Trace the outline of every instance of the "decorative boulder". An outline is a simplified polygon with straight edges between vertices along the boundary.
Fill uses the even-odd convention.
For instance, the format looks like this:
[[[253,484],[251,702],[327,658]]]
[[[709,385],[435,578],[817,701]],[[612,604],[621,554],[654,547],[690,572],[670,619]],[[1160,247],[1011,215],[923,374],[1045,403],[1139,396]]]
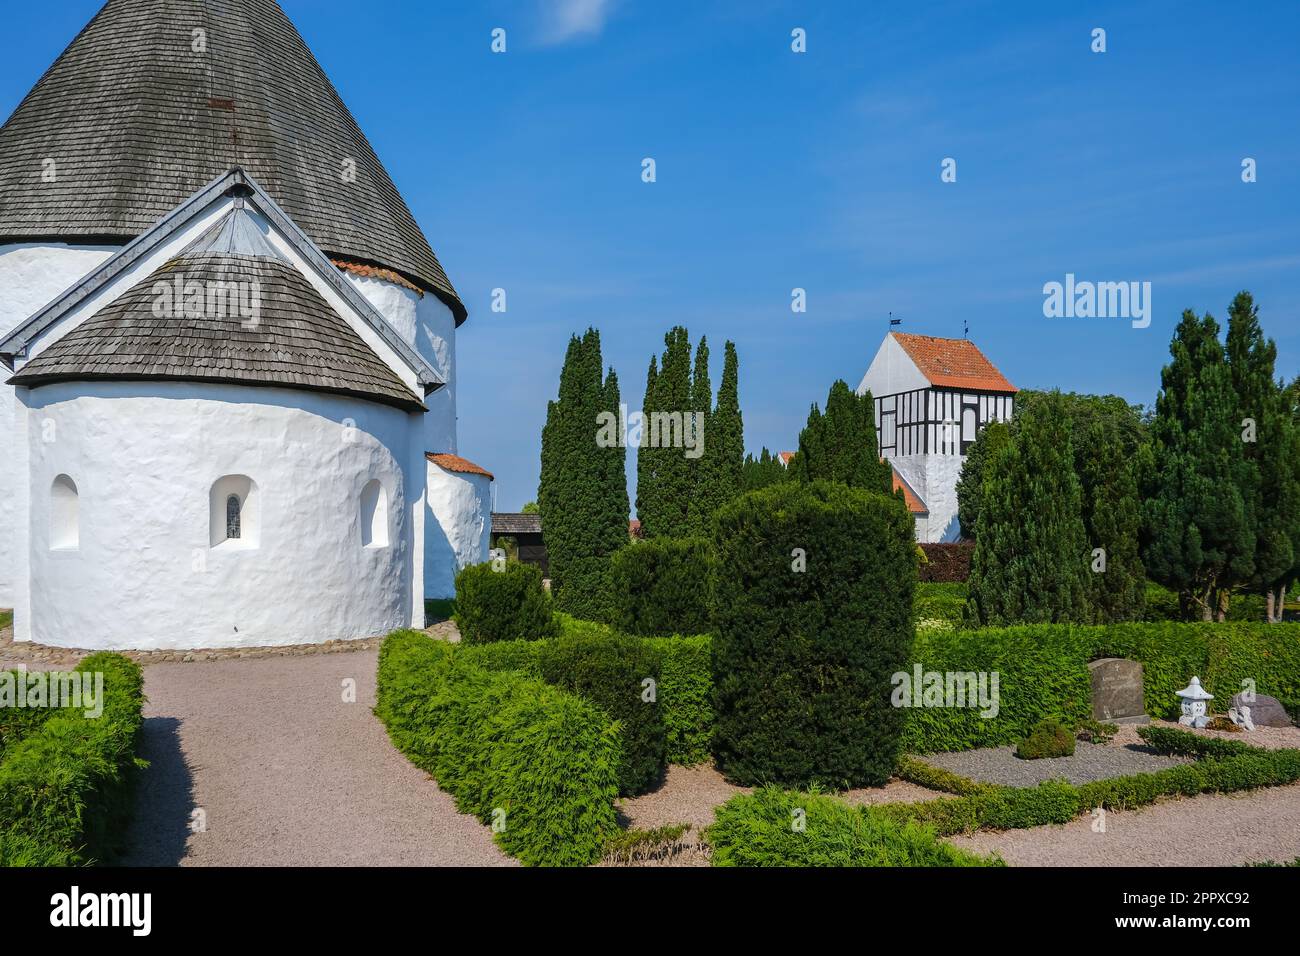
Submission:
[[[1292,727],[1293,723],[1285,709],[1275,697],[1255,693],[1253,700],[1245,700],[1245,695],[1238,693],[1232,699],[1232,708],[1240,712],[1243,707],[1249,707],[1251,722],[1257,727]]]

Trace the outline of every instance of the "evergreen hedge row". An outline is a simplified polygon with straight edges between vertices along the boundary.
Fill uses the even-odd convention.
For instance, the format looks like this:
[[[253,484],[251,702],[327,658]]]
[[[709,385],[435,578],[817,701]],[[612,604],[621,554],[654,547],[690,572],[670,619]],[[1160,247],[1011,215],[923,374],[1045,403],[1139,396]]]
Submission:
[[[624,633],[646,636],[707,633],[710,629],[711,599],[709,591],[710,543],[700,538],[656,538],[631,543],[612,555],[610,572],[613,614],[609,622]]]
[[[981,857],[939,841],[934,834],[916,825],[871,814],[829,796],[785,791],[768,787],[751,794],[734,797],[715,811],[715,821],[704,833],[713,848],[713,866],[778,867],[934,867],[1003,865],[999,859]]]
[[[1088,662],[1103,657],[1130,658],[1143,663],[1145,711],[1155,718],[1176,719],[1180,705],[1175,693],[1195,674],[1215,697],[1210,706],[1217,712],[1225,712],[1244,678],[1254,679],[1257,693],[1276,696],[1293,715],[1300,713],[1300,624],[1144,622],[1101,626],[1039,625],[965,631],[919,631],[912,660],[928,671],[997,672],[999,676],[999,709],[996,718],[982,718],[977,708],[909,708],[903,748],[914,754],[1014,744],[1043,719],[1058,719],[1072,726],[1091,716]]]
[[[587,865],[598,858],[607,838],[618,830],[614,807],[620,754],[618,729],[594,705],[574,695],[518,671],[489,671],[450,644],[435,641],[419,631],[396,631],[386,639],[380,651],[376,714],[385,725],[396,747],[453,795],[459,809],[494,827],[495,839],[504,850],[529,865]]]
[[[509,561],[498,570],[491,562],[463,567],[456,576],[455,622],[465,644],[479,644],[498,641],[545,639],[555,634],[550,601],[543,588],[540,567]]]
[[[136,757],[144,699],[141,667],[119,654],[99,653],[84,658],[75,669],[78,673],[103,675],[102,713],[88,717],[84,708],[16,708],[5,714],[4,747],[0,760],[0,866],[74,866],[109,860],[121,849],[121,838],[129,819],[134,771],[145,764]],[[19,715],[17,710],[41,711]]]

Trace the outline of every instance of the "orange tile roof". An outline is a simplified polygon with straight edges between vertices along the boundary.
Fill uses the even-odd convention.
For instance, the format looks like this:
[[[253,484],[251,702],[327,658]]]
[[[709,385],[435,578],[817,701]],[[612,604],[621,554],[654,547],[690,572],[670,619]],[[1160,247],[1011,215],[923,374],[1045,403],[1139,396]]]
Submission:
[[[932,385],[1014,393],[1018,391],[971,341],[963,339],[950,339],[904,333],[892,332],[892,335]]]
[[[492,474],[476,464],[456,455],[445,453],[426,453],[427,460],[438,465],[448,471],[470,474],[477,474],[486,476],[491,480],[495,480]]]
[[[894,491],[902,490],[909,512],[915,515],[928,515],[928,508],[915,493],[910,486],[901,476],[897,470],[891,464],[892,476],[892,486]]]
[[[341,270],[364,277],[381,279],[395,284],[414,292],[422,298],[424,294],[420,288],[394,270],[375,266],[371,266],[344,260],[331,259],[332,263]]]

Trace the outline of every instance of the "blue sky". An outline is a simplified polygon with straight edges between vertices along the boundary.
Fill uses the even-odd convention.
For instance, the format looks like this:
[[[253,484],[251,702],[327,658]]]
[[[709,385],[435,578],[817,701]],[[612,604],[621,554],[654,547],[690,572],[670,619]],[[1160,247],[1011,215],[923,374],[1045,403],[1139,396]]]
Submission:
[[[354,0],[281,0],[392,174],[472,314],[459,335],[460,452],[498,475],[498,510],[513,510],[535,495],[540,433],[569,334],[596,325],[630,406],[639,408],[648,361],[673,323],[710,338],[717,386],[724,339],[738,343],[747,447],[794,448],[809,406],[840,376],[856,386],[895,314],[905,331],[960,337],[963,328],[1017,386],[1120,394],[1134,402],[1152,403],[1173,327],[1186,306],[1225,318],[1226,304],[1241,287],[1255,293],[1265,331],[1278,341],[1280,374],[1300,371],[1300,5],[1172,2],[944,4],[797,3],[774,0],[449,2],[370,0],[361,16]],[[95,0],[62,0],[54,5],[9,5],[0,45],[0,116],[8,113],[100,4]],[[1151,281],[1155,315],[1149,329],[1133,329],[1127,319],[1045,319],[1042,286],[1070,273],[1081,279]],[[790,312],[793,287],[807,289],[808,312]],[[1240,181],[1244,157],[1258,161],[1258,182]],[[642,158],[656,159],[658,182],[641,182]],[[789,49],[794,27],[807,30],[806,54]],[[957,160],[957,182],[940,182],[940,162]],[[507,290],[507,313],[488,308],[495,287]],[[507,30],[507,53],[489,50],[495,27]],[[1090,51],[1094,27],[1106,29],[1106,53]]]

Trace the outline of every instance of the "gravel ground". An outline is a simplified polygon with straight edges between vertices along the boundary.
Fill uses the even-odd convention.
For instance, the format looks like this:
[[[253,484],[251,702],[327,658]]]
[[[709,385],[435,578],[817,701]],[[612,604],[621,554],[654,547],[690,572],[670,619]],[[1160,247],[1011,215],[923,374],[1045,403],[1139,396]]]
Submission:
[[[1181,726],[1173,721],[1152,721],[1153,725],[1189,731],[1200,736],[1234,740],[1265,749],[1300,749],[1300,728],[1295,727],[1281,728],[1260,727],[1253,731],[1232,732],[1190,728]],[[1126,725],[1120,727],[1119,732],[1108,746],[1121,747],[1130,745],[1142,746],[1143,742],[1137,733],[1137,727]]]
[[[394,748],[373,713],[377,654],[374,650],[351,653],[220,661],[202,664],[158,664],[145,668],[147,703],[142,755],[153,764],[142,776],[126,865],[506,865],[515,862],[494,846],[489,829],[456,810],[452,799]],[[206,832],[190,832],[192,813],[199,808],[205,813]],[[343,680],[356,681],[356,703],[343,703]]]
[[[1010,746],[926,755],[918,759],[977,781],[1019,787],[1032,787],[1048,779],[1065,779],[1076,785],[1092,781],[1158,770],[1188,762],[1188,758],[1179,758],[1156,755],[1137,746],[1105,746],[1079,742],[1072,756],[1027,760],[1015,757],[1014,748]]]
[[[1174,866],[1186,863],[1190,851],[1200,865],[1231,866],[1270,860],[1284,862],[1300,856],[1300,784],[1242,793],[1170,800],[1136,811],[1109,811],[1104,817],[1105,833],[1093,832],[1093,819],[1088,815],[1066,824],[1002,832],[984,832],[948,839],[951,844],[981,853],[998,852],[1008,864],[1019,866]]]

